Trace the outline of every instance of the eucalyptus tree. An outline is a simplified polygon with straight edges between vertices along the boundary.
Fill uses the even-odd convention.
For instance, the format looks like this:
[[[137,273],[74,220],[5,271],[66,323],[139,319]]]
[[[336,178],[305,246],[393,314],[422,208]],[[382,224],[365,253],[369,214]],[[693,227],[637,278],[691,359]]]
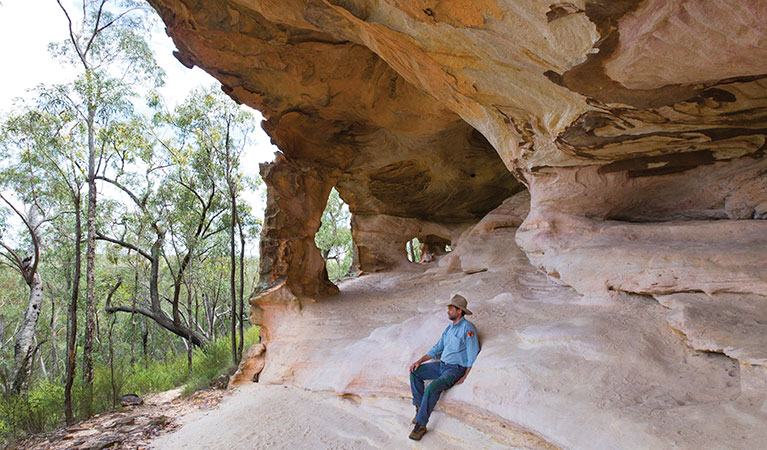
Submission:
[[[97,175],[97,179],[112,185],[129,200],[119,213],[120,219],[108,223],[108,229],[96,230],[96,239],[115,244],[144,258],[150,264],[148,305],[106,305],[107,313],[125,312],[142,315],[152,320],[161,327],[189,341],[196,346],[203,346],[208,340],[205,334],[193,329],[189,320],[182,320],[177,303],[161,293],[160,274],[163,263],[167,264],[169,260],[166,253],[168,235],[171,231],[173,216],[169,213],[178,207],[187,214],[195,214],[191,209],[194,205],[177,205],[173,203],[173,196],[167,192],[173,182],[169,177],[169,172],[174,163],[158,148],[147,123],[126,130],[124,137],[132,151],[116,152],[110,163],[114,176]],[[163,309],[163,299],[171,303],[172,311],[170,315]]]
[[[223,219],[227,211],[225,191],[219,184],[218,180],[222,173],[215,161],[214,155],[198,141],[186,126],[184,112],[178,112],[164,117],[165,124],[170,126],[170,139],[157,138],[169,159],[165,188],[161,191],[168,206],[167,220],[172,251],[165,253],[166,264],[171,275],[173,291],[171,302],[174,321],[179,323],[181,314],[182,296],[186,297],[186,323],[209,337],[210,331],[200,326],[197,311],[193,306],[195,295],[194,265],[200,262],[219,245],[217,236],[227,229]],[[191,368],[191,346],[188,346],[188,361]]]
[[[211,163],[207,169],[211,171],[219,171],[215,178],[223,181],[223,188],[227,194],[230,267],[229,271],[231,314],[232,359],[236,365],[242,356],[244,320],[244,250],[246,243],[246,235],[241,211],[243,202],[240,198],[247,182],[240,169],[239,162],[243,152],[250,144],[251,135],[256,124],[253,114],[235,103],[214,86],[193,91],[186,101],[177,107],[175,124],[187,137],[195,142],[198,148],[210,155]],[[237,244],[239,234],[239,259]],[[239,329],[239,344],[236,336]],[[239,290],[237,280],[239,274]]]
[[[0,253],[7,261],[11,267],[17,270],[29,287],[29,297],[25,314],[15,338],[14,349],[15,369],[11,389],[16,394],[26,392],[29,382],[33,360],[39,346],[36,342],[35,331],[43,303],[43,283],[38,271],[40,258],[39,228],[42,223],[41,216],[45,211],[32,204],[28,213],[24,213],[1,193],[0,199],[14,211],[28,231],[31,243],[25,254],[5,242],[0,242],[5,251]]]
[[[350,222],[351,216],[348,207],[343,201],[336,190],[332,189],[325,209],[321,219],[322,224],[315,236],[315,243],[320,250],[326,262],[329,277],[332,281],[336,281],[344,277],[348,272],[352,263],[352,239]]]
[[[56,95],[57,89],[41,86],[38,90],[39,95],[34,103],[21,105],[19,109],[8,116],[3,124],[0,145],[3,150],[3,159],[7,165],[2,174],[3,184],[23,199],[32,199],[37,211],[36,216],[46,210],[53,229],[48,244],[44,246],[46,251],[52,251],[52,246],[67,249],[67,264],[62,265],[71,295],[67,311],[67,328],[65,366],[65,410],[68,423],[73,421],[71,406],[71,390],[74,378],[77,329],[77,305],[79,297],[81,245],[82,238],[81,215],[81,193],[85,178],[81,166],[82,154],[76,146],[73,137],[76,133],[76,123],[70,109],[63,107]],[[51,354],[55,356],[55,342],[51,341]],[[60,245],[56,245],[56,240],[64,240]],[[37,243],[41,239],[37,234]]]
[[[0,195],[0,199],[20,220],[26,232],[27,250],[22,250],[4,235],[0,244],[4,250],[1,254],[4,258],[4,263],[17,271],[30,289],[25,313],[15,337],[14,353],[15,367],[11,390],[17,394],[26,392],[29,384],[34,357],[41,343],[36,342],[36,329],[43,303],[43,282],[39,271],[42,251],[41,227],[57,214],[54,189],[44,171],[41,155],[47,154],[57,143],[55,129],[59,122],[53,118],[32,110],[10,115],[3,124],[0,133],[0,146],[5,164],[0,174],[0,185],[3,191]],[[10,196],[16,196],[26,207],[17,206]]]
[[[83,352],[83,378],[88,386],[93,382],[93,353],[96,311],[95,288],[96,220],[97,198],[96,181],[105,161],[110,157],[115,130],[120,128],[119,124],[133,117],[133,100],[136,96],[138,86],[159,86],[162,82],[163,74],[146,42],[152,22],[149,8],[144,2],[125,0],[111,2],[107,0],[91,1],[84,0],[78,10],[78,17],[68,11],[60,0],[56,0],[67,21],[69,37],[65,42],[50,45],[51,52],[62,62],[74,68],[78,74],[73,83],[57,86],[51,97],[70,110],[78,124],[78,143],[86,149],[87,217],[86,284],[86,319]],[[86,402],[86,413],[90,409]]]

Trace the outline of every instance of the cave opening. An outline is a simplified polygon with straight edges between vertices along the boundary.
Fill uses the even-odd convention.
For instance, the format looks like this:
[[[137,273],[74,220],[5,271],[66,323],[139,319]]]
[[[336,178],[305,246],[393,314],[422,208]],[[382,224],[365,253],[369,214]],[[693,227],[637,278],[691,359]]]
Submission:
[[[329,279],[334,283],[344,278],[351,277],[353,261],[353,242],[351,230],[351,214],[348,206],[340,196],[337,190],[333,187],[328,198],[327,203],[321,219],[322,224],[315,235],[315,243],[320,250],[324,260]]]
[[[452,244],[449,239],[435,235],[430,234],[422,237],[414,237],[406,242],[405,248],[407,256],[409,262],[422,264],[436,261],[441,256],[452,251]]]
[[[409,262],[414,263],[420,263],[422,255],[421,246],[420,240],[416,237],[415,237],[407,241],[406,246],[407,257]]]

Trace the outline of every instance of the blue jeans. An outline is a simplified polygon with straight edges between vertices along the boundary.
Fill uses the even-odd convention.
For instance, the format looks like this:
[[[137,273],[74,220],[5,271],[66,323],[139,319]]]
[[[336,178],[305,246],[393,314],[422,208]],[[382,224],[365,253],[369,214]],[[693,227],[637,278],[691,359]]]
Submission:
[[[440,361],[422,364],[414,371],[410,373],[410,382],[414,405],[419,407],[418,413],[416,417],[416,422],[421,425],[425,426],[442,392],[450,388],[465,374],[466,368],[455,364],[448,364]],[[424,389],[424,380],[434,380],[428,386]]]

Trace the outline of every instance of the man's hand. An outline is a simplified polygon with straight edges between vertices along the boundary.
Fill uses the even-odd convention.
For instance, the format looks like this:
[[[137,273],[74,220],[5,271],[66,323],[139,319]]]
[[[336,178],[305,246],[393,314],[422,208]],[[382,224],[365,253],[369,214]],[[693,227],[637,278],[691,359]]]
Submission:
[[[419,367],[422,363],[431,359],[428,355],[423,355],[420,359],[414,362],[410,367],[410,371],[411,373],[418,369]]]
[[[467,367],[465,372],[463,376],[457,381],[456,381],[455,385],[458,385],[463,383],[471,370],[471,367]]]

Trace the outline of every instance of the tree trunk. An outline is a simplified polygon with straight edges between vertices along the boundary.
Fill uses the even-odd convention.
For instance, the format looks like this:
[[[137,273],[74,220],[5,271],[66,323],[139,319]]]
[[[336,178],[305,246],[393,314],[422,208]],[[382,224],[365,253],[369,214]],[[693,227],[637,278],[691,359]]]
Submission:
[[[49,380],[54,381],[56,378],[57,356],[56,346],[58,322],[58,310],[55,296],[51,296],[51,318],[50,322],[51,334],[50,371]]]
[[[187,308],[188,326],[191,331],[193,323],[192,307],[191,305],[192,297],[187,283]],[[188,371],[191,376],[192,373],[192,352],[193,346],[192,344],[191,333],[187,336],[188,346],[187,353]]]
[[[233,363],[236,366],[239,362],[237,351],[237,336],[236,332],[237,308],[236,275],[236,259],[235,236],[235,228],[238,214],[237,213],[236,191],[232,177],[232,159],[230,151],[229,130],[227,127],[226,142],[226,180],[228,187],[231,205],[230,244],[230,285],[231,307],[231,339]]]
[[[38,356],[39,365],[44,378],[49,378],[48,372],[44,361],[43,353],[39,351]],[[40,344],[35,343],[38,348]],[[31,379],[31,374],[30,377]]]
[[[83,400],[84,411],[86,416],[91,416],[91,401],[94,370],[93,359],[95,328],[95,316],[96,312],[95,299],[95,256],[96,234],[95,230],[97,193],[96,188],[96,170],[95,163],[96,157],[94,116],[95,118],[95,107],[90,107],[88,113],[88,180],[87,224],[86,273],[86,311],[85,318],[86,322],[83,349],[83,372],[82,377],[85,384],[85,394]]]
[[[35,341],[35,328],[39,318],[43,300],[43,286],[39,273],[34,273],[27,282],[30,289],[29,300],[25,314],[15,339],[14,352],[16,370],[12,387],[13,392],[19,394],[24,393],[28,389],[30,376],[33,362],[32,359],[36,350]],[[30,264],[23,269],[27,270],[32,263],[31,259],[24,259]]]
[[[240,340],[238,350],[238,361],[242,359],[244,344],[244,267],[244,253],[246,241],[241,221],[239,217],[237,217],[238,228],[240,236],[240,252],[239,259],[240,265],[239,269],[240,273],[239,298],[239,334]]]
[[[108,330],[109,361],[110,369],[110,381],[112,392],[112,407],[116,409],[118,394],[117,386],[115,381],[114,358],[113,333],[113,328],[116,320],[116,316],[112,316]]]
[[[133,367],[135,362],[135,333],[136,317],[135,313],[131,313],[130,324],[131,322],[130,331],[130,366]],[[132,305],[135,310],[139,292],[139,275],[140,255],[136,252],[136,264],[134,274],[134,289],[132,297]]]
[[[75,212],[75,239],[74,264],[73,275],[71,281],[71,296],[67,316],[67,341],[65,367],[65,412],[66,422],[69,426],[74,423],[74,417],[72,407],[72,397],[71,393],[76,369],[76,348],[77,326],[77,305],[79,297],[79,289],[81,273],[81,244],[82,236],[80,202],[80,193],[73,195],[73,200]]]
[[[230,279],[231,311],[231,338],[233,362],[236,366],[239,361],[237,356],[237,315],[238,317],[237,308],[236,273],[236,259],[235,236],[236,206],[236,200],[233,195],[231,199],[232,211],[232,220],[230,230]]]
[[[14,393],[21,394],[28,389],[36,346],[35,331],[43,303],[43,284],[38,271],[39,247],[39,238],[37,234],[37,228],[40,223],[40,218],[34,205],[30,210],[26,221],[32,240],[32,247],[28,255],[19,264],[22,276],[30,289],[29,299],[25,314],[15,338],[14,355],[16,371],[13,378],[12,389]]]
[[[146,320],[142,320],[142,343],[143,357],[145,364],[145,368],[148,363],[148,352],[149,326]]]
[[[154,312],[161,311],[161,306],[159,294],[159,269],[162,249],[164,241],[164,234],[158,233],[150,251],[151,256],[150,265],[150,280],[149,284],[151,309]]]

